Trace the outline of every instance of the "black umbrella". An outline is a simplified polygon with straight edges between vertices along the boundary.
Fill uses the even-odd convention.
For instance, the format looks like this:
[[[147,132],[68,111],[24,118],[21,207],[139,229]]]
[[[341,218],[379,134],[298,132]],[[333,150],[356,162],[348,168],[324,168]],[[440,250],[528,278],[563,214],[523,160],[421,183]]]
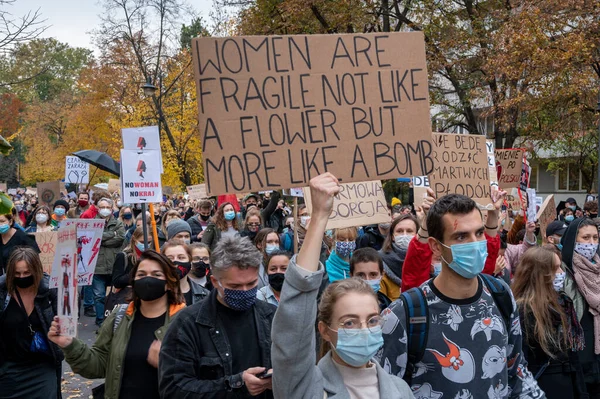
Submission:
[[[82,150],[73,153],[72,155],[76,156],[82,160],[96,167],[101,170],[105,171],[120,177],[120,164],[109,156],[108,154],[99,151],[93,150]]]

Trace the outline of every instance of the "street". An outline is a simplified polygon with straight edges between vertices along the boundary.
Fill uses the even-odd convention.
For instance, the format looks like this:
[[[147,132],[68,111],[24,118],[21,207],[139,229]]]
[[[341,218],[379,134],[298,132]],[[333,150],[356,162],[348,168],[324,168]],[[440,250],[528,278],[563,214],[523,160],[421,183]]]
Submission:
[[[78,375],[72,372],[70,366],[65,362],[63,362],[63,370],[62,393],[64,399],[75,398],[92,398],[92,388],[98,386],[104,381],[103,379],[93,380],[89,380]],[[93,345],[97,337],[96,332],[97,328],[94,323],[95,319],[88,317],[82,315],[79,321],[78,330],[78,337],[89,346]]]

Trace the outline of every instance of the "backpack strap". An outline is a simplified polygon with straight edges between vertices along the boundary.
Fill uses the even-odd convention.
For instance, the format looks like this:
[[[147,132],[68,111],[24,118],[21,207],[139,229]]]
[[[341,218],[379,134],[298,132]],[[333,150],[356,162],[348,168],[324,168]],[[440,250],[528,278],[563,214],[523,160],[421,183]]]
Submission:
[[[510,294],[506,286],[498,279],[490,275],[484,274],[480,274],[483,281],[489,290],[493,298],[496,305],[499,310],[504,321],[507,333],[510,331],[511,325],[511,316],[513,312],[513,306]]]
[[[116,311],[116,315],[114,320],[113,323],[113,334],[115,333],[117,329],[124,317],[128,308],[129,304],[125,303],[127,304],[124,304],[116,305],[112,312]]]
[[[424,354],[428,336],[429,316],[427,301],[423,292],[418,288],[413,288],[402,293],[400,297],[404,305],[406,317],[407,339],[407,363],[405,372],[403,378],[410,387],[416,364],[422,360]]]

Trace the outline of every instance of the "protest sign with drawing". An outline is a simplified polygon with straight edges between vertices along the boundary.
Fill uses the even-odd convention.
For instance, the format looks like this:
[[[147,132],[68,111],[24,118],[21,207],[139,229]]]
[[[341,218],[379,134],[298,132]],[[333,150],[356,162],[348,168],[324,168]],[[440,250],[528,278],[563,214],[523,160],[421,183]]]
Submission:
[[[372,181],[368,182],[346,183],[341,184],[340,193],[335,197],[334,201],[333,210],[329,218],[327,229],[332,229],[390,222],[391,218],[387,205],[381,181]],[[303,189],[305,201],[310,215],[312,206],[309,187]]]
[[[60,228],[67,226],[76,225],[77,229],[77,257],[78,285],[91,285],[99,253],[105,223],[105,219],[66,219],[61,222]]]
[[[50,288],[57,288],[57,313],[62,335],[75,337],[77,333],[78,314],[77,289],[77,228],[75,224],[68,226],[61,226],[57,234],[57,242],[50,283]]]
[[[546,235],[546,230],[549,224],[555,220],[556,220],[557,215],[555,202],[553,194],[549,194],[546,198],[542,204],[536,216],[536,218],[540,225],[540,231],[545,243]]]
[[[498,178],[495,157],[495,145],[493,140],[486,140],[486,149],[488,161],[488,166],[491,186],[498,188],[499,184],[498,183]]]
[[[519,211],[522,209],[522,205],[521,196],[519,192],[519,188],[513,187],[506,196],[505,200],[508,206],[508,208],[514,211]]]
[[[427,195],[427,190],[430,186],[429,180],[428,176],[412,176],[414,207],[416,208],[421,207],[424,199]]]
[[[434,192],[436,198],[452,193],[465,195],[476,201],[481,208],[492,209],[490,181],[485,137],[480,135],[447,134],[443,133],[433,133],[434,143],[433,149],[434,171],[429,177],[430,186]]]
[[[122,131],[123,149],[128,150],[135,150],[142,151],[155,150],[159,152],[160,173],[163,173],[162,154],[160,143],[160,135],[158,126],[144,126],[146,127],[128,128],[123,128]]]
[[[40,203],[44,205],[48,206],[52,209],[53,203],[61,198],[60,189],[60,181],[53,181],[51,182],[45,182],[37,184],[37,190]]]
[[[523,193],[524,192],[525,192],[529,186],[531,170],[531,168],[528,161],[524,158],[522,164],[521,177],[520,175],[519,187]]]
[[[55,255],[57,245],[58,231],[49,231],[47,232],[38,232],[34,233],[35,239],[38,246],[40,250],[39,256],[42,264],[44,273],[51,275],[52,267]]]
[[[89,183],[89,169],[90,165],[86,162],[82,161],[79,157],[73,156],[66,156],[65,173],[65,183],[80,184],[85,184]]]
[[[495,149],[495,156],[499,187],[502,189],[509,191],[514,187],[518,187],[521,178],[523,155],[523,149]]]
[[[433,169],[427,66],[425,56],[425,44],[422,32],[228,37],[201,37],[193,39],[192,46],[206,184],[210,195],[308,186],[310,179],[325,172],[331,172],[344,183],[368,181],[418,175],[428,175]]]
[[[152,203],[162,202],[161,171],[160,151],[150,150],[141,152],[137,150],[121,150],[121,181],[122,185],[121,196],[123,203],[135,204]]]
[[[205,184],[200,184],[196,185],[188,186],[186,187],[189,197],[190,200],[196,200],[203,199],[208,197]]]

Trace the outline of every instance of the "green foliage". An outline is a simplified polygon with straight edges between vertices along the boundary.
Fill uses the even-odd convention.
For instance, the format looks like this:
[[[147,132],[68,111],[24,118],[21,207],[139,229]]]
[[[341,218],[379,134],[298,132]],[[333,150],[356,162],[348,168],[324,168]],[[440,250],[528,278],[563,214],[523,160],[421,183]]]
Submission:
[[[180,39],[180,44],[182,49],[191,49],[191,42],[193,38],[198,37],[205,37],[210,36],[209,32],[203,25],[202,18],[194,18],[189,26],[183,24],[181,28]]]

